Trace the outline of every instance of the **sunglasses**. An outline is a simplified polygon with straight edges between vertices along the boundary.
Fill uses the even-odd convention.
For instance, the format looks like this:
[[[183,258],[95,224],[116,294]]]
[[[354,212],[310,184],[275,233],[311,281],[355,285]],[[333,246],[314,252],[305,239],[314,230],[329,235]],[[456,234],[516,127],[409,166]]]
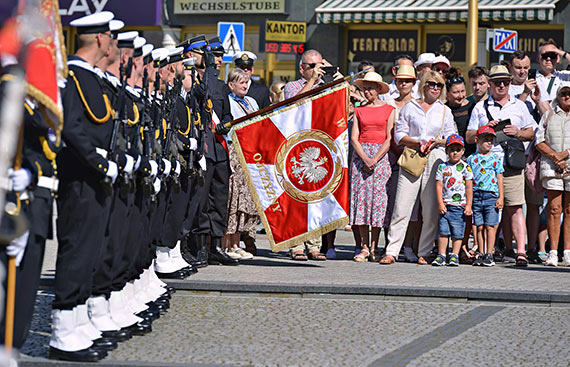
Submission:
[[[434,69],[433,67],[433,71],[438,72],[442,72],[444,73],[448,71],[448,69],[439,67],[435,67]]]
[[[459,77],[457,77],[449,80],[446,82],[450,85],[458,84],[463,83],[465,82],[464,78],[461,76]]]
[[[414,79],[404,79],[396,78],[396,83],[414,83],[417,81]]]
[[[553,60],[557,59],[558,55],[556,52],[546,52],[540,55],[543,60],[551,59],[549,60]]]
[[[434,89],[442,89],[444,85],[441,83],[439,82],[429,81],[425,83],[429,88]]]
[[[509,86],[511,84],[511,80],[507,79],[503,79],[499,80],[490,80],[491,82],[497,86],[502,86],[500,85]]]
[[[323,64],[321,63],[303,63],[301,64],[306,65],[311,69],[315,68],[317,64]]]

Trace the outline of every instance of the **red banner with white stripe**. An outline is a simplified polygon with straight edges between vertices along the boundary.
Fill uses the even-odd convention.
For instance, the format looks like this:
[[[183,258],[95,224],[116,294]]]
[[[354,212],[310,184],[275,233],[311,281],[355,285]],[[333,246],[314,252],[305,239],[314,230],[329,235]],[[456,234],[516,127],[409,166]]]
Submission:
[[[349,198],[348,193],[348,148],[349,140],[347,127],[348,101],[349,92],[347,83],[341,83],[285,106],[254,117],[233,127],[232,138],[260,216],[266,230],[273,252],[285,250],[307,240],[317,238],[348,223]]]

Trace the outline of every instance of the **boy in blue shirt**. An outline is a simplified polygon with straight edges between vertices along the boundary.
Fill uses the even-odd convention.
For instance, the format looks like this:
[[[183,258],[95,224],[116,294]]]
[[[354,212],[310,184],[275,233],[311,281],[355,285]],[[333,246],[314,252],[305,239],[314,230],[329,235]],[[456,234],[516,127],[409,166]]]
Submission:
[[[465,216],[471,215],[473,178],[472,170],[462,159],[465,149],[464,138],[454,133],[446,140],[446,152],[448,156],[447,162],[440,164],[436,172],[436,193],[439,206],[440,217],[439,226],[438,255],[431,264],[435,266],[442,266],[446,264],[446,254],[450,236],[452,243],[452,250],[447,259],[447,266],[459,266],[458,256],[464,235],[465,227]]]
[[[477,228],[477,234],[478,243],[481,247],[481,252],[484,253],[483,257],[475,260],[474,265],[495,266],[493,255],[494,251],[496,229],[499,222],[499,210],[502,209],[504,200],[503,187],[503,175],[504,169],[502,159],[498,154],[490,151],[493,145],[496,134],[492,127],[486,125],[480,127],[477,131],[475,141],[477,144],[477,153],[468,157],[467,162],[472,168],[474,178],[473,189],[473,213],[472,222]]]

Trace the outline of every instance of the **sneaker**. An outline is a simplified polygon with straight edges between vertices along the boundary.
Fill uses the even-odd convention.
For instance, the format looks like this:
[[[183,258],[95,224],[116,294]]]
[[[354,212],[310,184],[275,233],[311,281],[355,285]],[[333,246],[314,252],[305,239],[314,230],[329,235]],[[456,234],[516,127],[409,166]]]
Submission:
[[[483,256],[482,263],[483,266],[491,267],[495,265],[494,259],[492,254],[488,253]]]
[[[436,258],[435,258],[431,264],[434,266],[443,266],[446,264],[445,255],[441,254],[438,254]]]
[[[570,250],[564,250],[563,255],[563,259],[562,264],[563,266],[570,267]]]
[[[330,260],[335,260],[336,258],[336,252],[335,248],[329,248],[326,253],[326,258]]]
[[[514,263],[516,255],[513,249],[509,249],[504,251],[503,262],[508,263]]]
[[[253,254],[250,253],[240,248],[238,249],[236,249],[235,252],[236,253],[240,256],[239,260],[246,260],[251,259],[254,257]]]
[[[407,261],[413,263],[417,263],[418,259],[418,258],[413,251],[413,249],[409,247],[405,247],[404,250],[404,255]]]
[[[448,261],[447,265],[450,266],[459,266],[459,260],[458,255],[454,254],[455,253],[450,253],[448,257]]]
[[[226,249],[224,250],[227,255],[233,259],[241,259],[241,255],[240,255],[235,251],[231,249]]]
[[[480,253],[476,253],[475,258],[472,265],[475,266],[482,266],[483,264],[483,254]]]
[[[551,250],[549,253],[548,259],[545,262],[545,266],[554,266],[554,267],[558,266],[558,255],[556,250]]]

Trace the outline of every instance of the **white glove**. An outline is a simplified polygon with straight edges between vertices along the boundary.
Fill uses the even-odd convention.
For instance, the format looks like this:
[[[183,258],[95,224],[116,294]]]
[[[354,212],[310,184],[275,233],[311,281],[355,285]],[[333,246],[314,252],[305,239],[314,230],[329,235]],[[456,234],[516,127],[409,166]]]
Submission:
[[[17,170],[9,169],[7,174],[12,182],[12,187],[13,191],[19,192],[23,191],[28,187],[32,179],[32,174],[28,169],[22,168]]]
[[[194,151],[197,150],[197,140],[194,138],[189,138],[190,144],[190,150]]]
[[[126,174],[131,174],[133,171],[135,162],[133,157],[127,154],[126,155],[126,163],[124,168],[124,172],[128,173]]]
[[[158,172],[158,165],[154,160],[150,160],[149,163],[151,167],[151,175],[152,177],[156,177]]]
[[[167,178],[170,174],[172,167],[172,165],[170,161],[163,158],[162,160],[164,164],[164,173]]]
[[[108,161],[108,169],[106,175],[106,176],[111,178],[113,184],[116,180],[118,175],[118,168],[116,163],[112,161]]]
[[[202,170],[205,171],[207,167],[206,164],[206,158],[203,156],[198,162]]]
[[[181,171],[181,166],[179,161],[176,161],[176,165],[174,174],[177,178],[180,175]]]
[[[10,256],[15,257],[16,266],[19,266],[24,255],[29,235],[29,230],[22,235],[18,237],[11,241],[11,242],[6,248],[7,255]]]
[[[153,184],[154,190],[156,195],[157,194],[160,192],[161,186],[161,180],[158,178],[156,178]]]
[[[137,160],[134,165],[134,171],[138,170],[139,167],[141,162],[141,157],[139,154],[137,157]]]

